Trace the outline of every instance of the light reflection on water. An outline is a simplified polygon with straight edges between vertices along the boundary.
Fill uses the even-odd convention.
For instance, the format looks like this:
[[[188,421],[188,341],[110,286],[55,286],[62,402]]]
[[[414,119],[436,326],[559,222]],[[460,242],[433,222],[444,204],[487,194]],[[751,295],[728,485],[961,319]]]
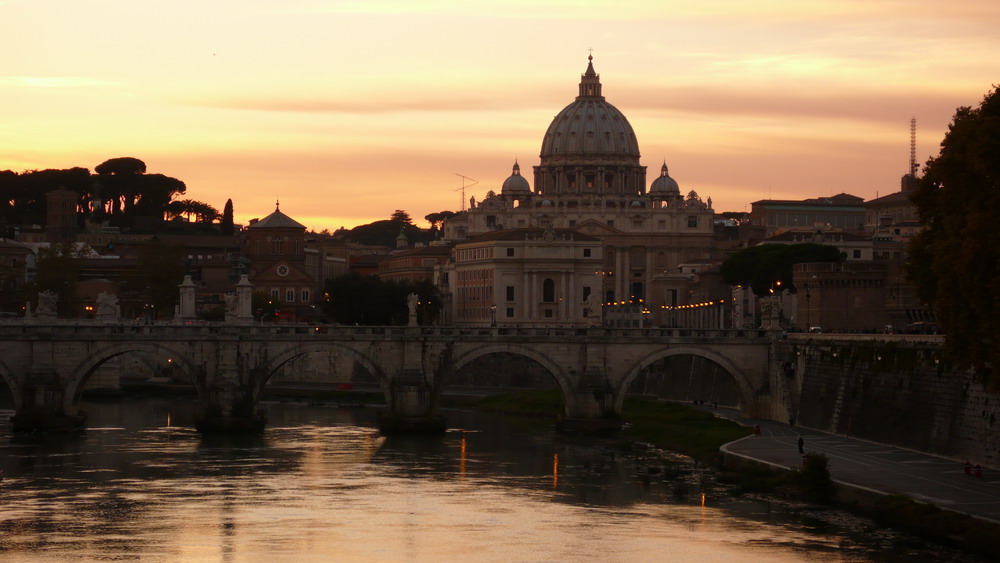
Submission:
[[[0,558],[13,561],[141,559],[145,561],[448,561],[806,561],[928,560],[949,553],[910,547],[896,534],[881,535],[848,515],[844,529],[824,523],[819,530],[784,509],[759,500],[731,498],[704,469],[679,456],[662,457],[560,439],[550,431],[521,431],[497,417],[458,411],[448,413],[452,425],[470,430],[454,431],[439,439],[383,438],[374,429],[374,411],[271,404],[270,426],[262,437],[205,439],[190,428],[191,405],[179,402],[133,399],[120,403],[88,405],[93,425],[81,438],[41,444],[7,442],[9,426],[1,428],[0,461],[7,477],[0,485]]]

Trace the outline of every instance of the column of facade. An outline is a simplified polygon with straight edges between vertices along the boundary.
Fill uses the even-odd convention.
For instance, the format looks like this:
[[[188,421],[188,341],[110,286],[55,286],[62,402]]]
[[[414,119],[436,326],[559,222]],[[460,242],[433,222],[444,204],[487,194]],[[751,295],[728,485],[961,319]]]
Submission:
[[[568,321],[574,321],[576,316],[569,313],[575,309],[570,306],[573,297],[570,288],[569,280],[572,274],[567,275],[563,274],[560,281],[562,299],[559,303],[559,317]]]
[[[624,297],[628,296],[628,290],[622,288],[623,283],[627,289],[628,280],[627,261],[624,255],[626,252],[622,250],[629,247],[618,247],[618,251],[616,257],[616,270],[615,296],[617,301],[623,301]]]
[[[535,298],[536,292],[537,272],[532,272],[528,274],[528,282],[526,290],[527,308],[528,308],[526,320],[532,320],[537,318],[537,301]]]

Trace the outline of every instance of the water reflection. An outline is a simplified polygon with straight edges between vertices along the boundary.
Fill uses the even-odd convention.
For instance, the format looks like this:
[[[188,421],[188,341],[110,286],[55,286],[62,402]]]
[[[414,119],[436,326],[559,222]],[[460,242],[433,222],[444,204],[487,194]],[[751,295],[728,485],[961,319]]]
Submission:
[[[916,539],[877,529],[866,521],[833,511],[810,511],[732,495],[712,478],[711,471],[683,457],[621,447],[618,443],[562,439],[548,429],[515,424],[502,418],[463,411],[447,412],[454,430],[442,438],[383,437],[375,431],[376,412],[294,404],[269,404],[270,427],[259,437],[203,437],[192,430],[194,405],[182,401],[136,400],[88,405],[94,427],[77,439],[35,443],[0,442],[0,462],[8,477],[1,484],[5,510],[0,515],[0,550],[6,560],[27,561],[120,559],[236,561],[326,559],[346,561],[537,560],[580,561],[606,560],[793,561],[818,560],[943,559],[958,554],[920,545]]]

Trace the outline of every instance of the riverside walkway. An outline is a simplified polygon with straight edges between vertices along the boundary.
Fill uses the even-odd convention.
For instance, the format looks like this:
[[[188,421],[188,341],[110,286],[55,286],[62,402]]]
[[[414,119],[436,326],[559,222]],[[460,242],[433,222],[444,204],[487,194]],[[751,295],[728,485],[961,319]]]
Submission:
[[[828,457],[831,476],[838,483],[863,489],[879,494],[898,494],[945,509],[1000,523],[1000,471],[983,469],[981,477],[965,474],[963,462],[890,446],[768,421],[740,418],[736,412],[721,410],[716,413],[746,425],[760,425],[762,432],[721,446],[723,452],[785,468],[798,469],[802,463],[802,455],[798,453],[797,441],[801,435],[806,453],[824,454]]]

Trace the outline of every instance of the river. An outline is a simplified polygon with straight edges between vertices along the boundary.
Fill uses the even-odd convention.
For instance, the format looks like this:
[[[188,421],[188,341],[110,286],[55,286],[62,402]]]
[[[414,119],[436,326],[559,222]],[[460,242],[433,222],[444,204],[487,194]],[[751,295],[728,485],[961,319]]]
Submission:
[[[446,410],[451,430],[440,438],[385,438],[374,429],[377,410],[291,403],[268,403],[269,426],[260,438],[204,438],[191,428],[194,405],[189,399],[129,398],[83,404],[90,416],[85,434],[74,438],[37,442],[11,441],[9,422],[0,424],[0,499],[0,559],[7,561],[696,561],[920,561],[970,558],[840,511],[735,495],[718,482],[710,469],[681,456],[641,448],[624,450],[613,443],[561,437],[546,424],[463,410]]]

